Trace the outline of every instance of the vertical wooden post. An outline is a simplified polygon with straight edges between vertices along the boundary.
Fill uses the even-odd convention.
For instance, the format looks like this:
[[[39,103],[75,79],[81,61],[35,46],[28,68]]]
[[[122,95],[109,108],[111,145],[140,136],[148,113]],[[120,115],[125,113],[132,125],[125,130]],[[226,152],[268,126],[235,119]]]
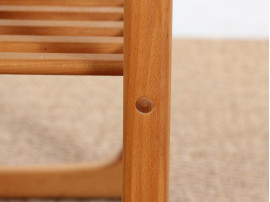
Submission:
[[[124,166],[124,181],[123,202],[168,202],[169,157],[170,110],[170,86],[171,64],[171,40],[172,0],[127,0],[125,3],[125,41],[124,82],[124,150],[123,154]]]

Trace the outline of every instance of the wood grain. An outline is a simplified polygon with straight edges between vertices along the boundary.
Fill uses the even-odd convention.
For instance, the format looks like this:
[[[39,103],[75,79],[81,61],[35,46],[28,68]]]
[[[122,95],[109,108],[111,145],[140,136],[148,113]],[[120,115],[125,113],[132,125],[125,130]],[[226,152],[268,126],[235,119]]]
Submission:
[[[56,36],[26,36],[8,35],[0,36],[0,52],[9,52],[42,53],[107,53],[116,54],[123,53],[123,37],[88,37]]]
[[[86,21],[90,20],[103,21],[108,21],[110,20],[115,21],[119,21],[123,20],[123,15],[124,14],[115,12],[107,13],[93,12],[89,13],[73,12],[43,12],[45,11],[40,12],[28,11],[30,12],[20,11],[0,11],[0,19],[27,19],[32,20],[30,19],[45,20],[61,20]]]
[[[0,6],[0,19],[17,19],[34,20],[61,20],[84,21],[123,21],[123,8],[119,7],[89,7],[85,8],[77,7],[59,7],[37,6]]]
[[[35,53],[107,53],[116,54],[123,53],[123,44],[119,43],[93,43],[60,42],[6,42],[1,42],[0,40],[0,52],[14,52]]]
[[[49,53],[45,54],[33,53],[29,54],[25,53],[0,53],[0,74],[27,74],[50,75],[102,75],[121,76],[123,73],[123,62],[122,55],[114,54],[116,55],[98,54],[51,54]]]
[[[170,105],[170,86],[171,64],[171,40],[172,0],[130,0],[125,2],[125,41],[124,78],[124,150],[123,154],[124,164],[124,181],[123,202],[168,202],[168,195],[169,163]],[[141,97],[145,97],[153,101],[153,110],[149,113],[142,113],[136,109],[136,102]]]
[[[103,197],[114,198],[120,198],[122,194],[122,162],[121,157],[111,162],[92,164],[86,164],[55,166],[44,166],[10,167],[0,167],[0,197],[3,198],[48,198],[99,198]]]
[[[63,36],[61,35],[70,36],[123,36],[123,29],[121,28],[107,28],[77,27],[42,27],[22,26],[0,26],[0,34],[7,35],[32,35]]]
[[[123,36],[123,24],[120,22],[100,22],[92,21],[88,22],[64,21],[46,21],[40,20],[42,21],[36,20],[0,20],[0,35],[38,35],[69,36]]]
[[[117,7],[119,6],[123,6],[123,0],[75,0],[77,1],[71,0],[45,0],[47,1],[41,0],[0,0],[0,5],[25,5],[38,6],[42,5],[47,6],[100,6],[98,7],[113,6]]]
[[[123,202],[168,202],[169,154],[170,110],[170,82],[171,32],[172,4],[171,0],[127,0],[125,4],[125,25],[124,30],[121,22],[97,21],[84,22],[80,21],[66,21],[58,14],[54,15],[61,21],[31,20],[0,20],[0,35],[87,36],[122,36],[125,29],[124,68],[124,150],[123,154],[124,166]],[[97,47],[97,43],[93,43],[48,41],[23,41],[2,40],[1,44],[0,65],[0,74],[42,74],[65,75],[123,75],[123,60],[119,54],[104,55],[100,54],[70,54],[48,53],[47,52],[63,52],[72,53],[76,52],[91,53],[120,53],[124,50],[122,46],[116,50],[115,46],[109,43],[104,43],[102,48]],[[118,165],[112,168],[86,170],[82,167],[60,168],[54,167],[50,168],[26,169],[20,170],[0,169],[0,183],[8,184],[0,192],[0,196],[13,197],[58,197],[119,196],[119,192],[117,180],[122,179],[116,174],[121,166]],[[124,5],[122,0],[64,0],[54,1],[32,0],[18,1],[0,0],[0,5],[57,6],[107,6],[120,7]],[[103,180],[109,183],[101,190],[100,186],[94,187],[98,182],[104,186]],[[23,19],[28,19],[27,14],[16,12]],[[12,13],[8,19],[16,19],[16,13]],[[42,53],[17,53],[18,52],[46,52],[46,54]],[[14,53],[4,53],[4,51],[17,51]],[[45,12],[44,18],[50,14]],[[137,101],[143,97],[145,101]],[[31,18],[38,14],[34,12]],[[3,13],[3,18],[9,14]],[[81,20],[87,18],[80,16]]]
[[[106,28],[112,28],[116,27],[119,28],[123,28],[123,22],[107,21],[103,22],[95,21],[67,21],[59,21],[53,20],[55,21],[47,20],[34,20],[36,19],[28,20],[2,20],[4,19],[0,20],[0,25],[3,26],[29,26],[42,27],[46,26],[57,27],[68,27],[66,26],[75,27],[87,27]]]

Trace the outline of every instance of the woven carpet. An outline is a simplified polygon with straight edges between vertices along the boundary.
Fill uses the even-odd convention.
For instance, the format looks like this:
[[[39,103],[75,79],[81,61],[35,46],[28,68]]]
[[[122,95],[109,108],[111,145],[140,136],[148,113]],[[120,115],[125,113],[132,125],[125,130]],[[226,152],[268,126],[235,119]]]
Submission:
[[[179,40],[173,41],[172,98],[171,158],[170,189],[170,202],[266,202],[268,198],[268,67],[268,41],[198,40]],[[118,154],[122,146],[122,77],[52,76],[16,76],[0,75],[0,164],[7,165],[46,164],[81,162],[90,162],[105,158],[110,158]],[[0,200],[4,201],[60,201],[73,202],[81,200],[46,200],[30,199],[28,200]],[[113,200],[89,200],[80,201],[95,202],[108,202]]]

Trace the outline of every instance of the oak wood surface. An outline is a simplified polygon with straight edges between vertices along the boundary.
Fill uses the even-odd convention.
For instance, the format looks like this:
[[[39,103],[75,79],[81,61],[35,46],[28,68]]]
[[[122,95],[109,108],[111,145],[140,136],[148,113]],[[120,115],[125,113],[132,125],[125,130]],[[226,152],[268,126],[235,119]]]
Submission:
[[[99,198],[103,197],[114,198],[120,198],[122,194],[122,162],[121,157],[110,162],[91,164],[80,164],[57,166],[34,166],[14,167],[12,166],[0,167],[0,198],[24,198],[28,197],[43,198]]]
[[[55,75],[104,75],[121,76],[123,73],[123,58],[121,54],[62,54],[48,53],[44,54],[38,53],[0,53],[0,74],[32,74]]]
[[[0,35],[39,35],[70,36],[123,36],[123,22],[117,22],[109,21],[105,22],[91,21],[87,22],[79,21],[56,21],[34,20],[0,20]]]
[[[124,165],[123,202],[168,202],[169,145],[170,107],[170,89],[171,23],[172,4],[171,0],[127,0],[125,4],[125,26],[123,30],[122,13],[116,17],[108,17],[107,13],[99,13],[96,18],[85,13],[76,18],[63,11],[35,11],[31,13],[27,11],[12,11],[2,12],[0,23],[0,36],[1,45],[0,64],[0,74],[42,74],[65,75],[120,75],[124,74],[124,150],[123,155]],[[13,197],[94,197],[105,196],[114,197],[120,195],[119,186],[119,171],[121,167],[120,162],[103,168],[91,169],[85,167],[45,168],[28,168],[19,170],[0,168],[0,185],[4,181],[7,186],[0,190],[0,196]],[[100,6],[123,7],[123,0],[66,0],[54,1],[32,0],[18,1],[0,0],[0,5],[49,6]],[[100,37],[109,36],[122,37],[125,29],[124,68],[122,55],[116,53],[124,52],[122,43],[79,42],[52,41],[44,39],[38,41],[37,35],[48,36],[96,36]],[[36,37],[32,41],[28,38],[21,40],[4,39],[6,35],[32,35]],[[95,54],[70,54],[74,52]],[[50,17],[50,12],[54,12],[54,17]],[[95,21],[85,21],[88,17]],[[97,54],[95,53],[114,53],[116,54]],[[44,12],[43,18],[37,17]],[[62,17],[59,12],[65,13]],[[103,179],[107,184],[101,188],[104,184]],[[58,52],[64,52],[69,54],[62,54]]]
[[[12,59],[25,60],[82,60],[82,61],[86,60],[91,61],[123,61],[123,59],[124,59],[122,54],[75,54],[55,53],[45,53],[47,54],[41,53],[1,53],[0,56],[0,60],[9,59],[14,60]]]
[[[78,12],[49,12],[39,11],[41,12],[33,11],[0,11],[0,19],[27,19],[32,20],[30,19],[45,20],[74,20],[83,21],[94,20],[107,21],[111,20],[115,21],[119,21],[123,20],[123,15],[122,13],[114,12],[109,13],[103,12],[105,13],[97,12],[86,13]]]
[[[77,1],[71,0],[45,0],[47,1],[43,0],[0,0],[0,5],[27,5],[38,6],[42,5],[49,6],[101,6],[99,7],[106,6],[123,6],[123,0],[75,0]]]
[[[0,38],[0,52],[7,52],[44,53],[123,53],[123,37],[95,37],[61,36],[28,36],[6,35],[2,35]]]
[[[17,25],[19,26],[0,26],[0,35],[46,35],[63,36],[61,35],[70,36],[123,36],[123,29],[121,28],[105,28],[85,27],[74,27],[70,26],[64,27],[56,27],[46,26],[42,27],[28,26],[23,26]]]
[[[40,11],[49,12],[79,12],[83,13],[96,12],[102,12],[100,13],[107,12],[107,13],[114,12],[119,12],[123,13],[124,9],[123,7],[80,7],[74,6],[70,7],[58,6],[47,6],[41,5],[37,6],[17,5],[1,5],[0,3],[0,11],[27,11],[42,12]]]
[[[91,43],[95,43],[93,42],[100,43],[124,43],[123,38],[124,37],[97,37],[77,36],[34,36],[16,35],[1,35],[0,40],[1,41],[7,41],[12,42],[16,41],[27,42],[76,42],[83,43],[81,42]]]
[[[116,54],[123,53],[123,44],[119,43],[86,43],[80,42],[82,43],[74,42],[8,42],[10,41],[2,42],[0,40],[0,52],[22,52],[27,53],[25,52],[34,53],[112,53]]]
[[[66,26],[75,27],[87,27],[106,28],[123,28],[123,22],[107,21],[103,22],[95,21],[62,21],[52,20],[54,21],[46,20],[33,20],[35,19],[29,20],[9,20],[1,19],[0,21],[0,25],[3,26],[25,26],[42,27],[46,26],[55,27],[68,27]]]
[[[7,19],[36,20],[61,20],[84,21],[123,21],[123,8],[119,7],[59,7],[37,6],[4,6],[0,5],[0,19]]]
[[[125,2],[125,41],[124,78],[124,150],[123,154],[124,166],[124,171],[123,202],[168,202],[169,157],[169,141],[170,125],[170,85],[171,63],[171,34],[172,4],[171,0],[129,0]],[[135,107],[137,100],[142,97],[149,99],[149,103],[153,102],[153,107],[149,113],[141,113]]]

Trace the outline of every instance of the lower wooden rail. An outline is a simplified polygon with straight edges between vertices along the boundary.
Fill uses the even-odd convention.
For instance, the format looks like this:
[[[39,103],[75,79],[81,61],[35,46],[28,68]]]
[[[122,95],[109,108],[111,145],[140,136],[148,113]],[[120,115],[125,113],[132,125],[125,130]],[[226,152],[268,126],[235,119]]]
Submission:
[[[0,167],[0,198],[26,198],[30,197],[39,198],[97,198],[105,197],[110,198],[120,198],[122,194],[122,161],[120,157],[111,162],[101,164],[91,165],[86,164],[84,165],[58,166],[51,166],[20,167],[16,168],[12,167]]]

